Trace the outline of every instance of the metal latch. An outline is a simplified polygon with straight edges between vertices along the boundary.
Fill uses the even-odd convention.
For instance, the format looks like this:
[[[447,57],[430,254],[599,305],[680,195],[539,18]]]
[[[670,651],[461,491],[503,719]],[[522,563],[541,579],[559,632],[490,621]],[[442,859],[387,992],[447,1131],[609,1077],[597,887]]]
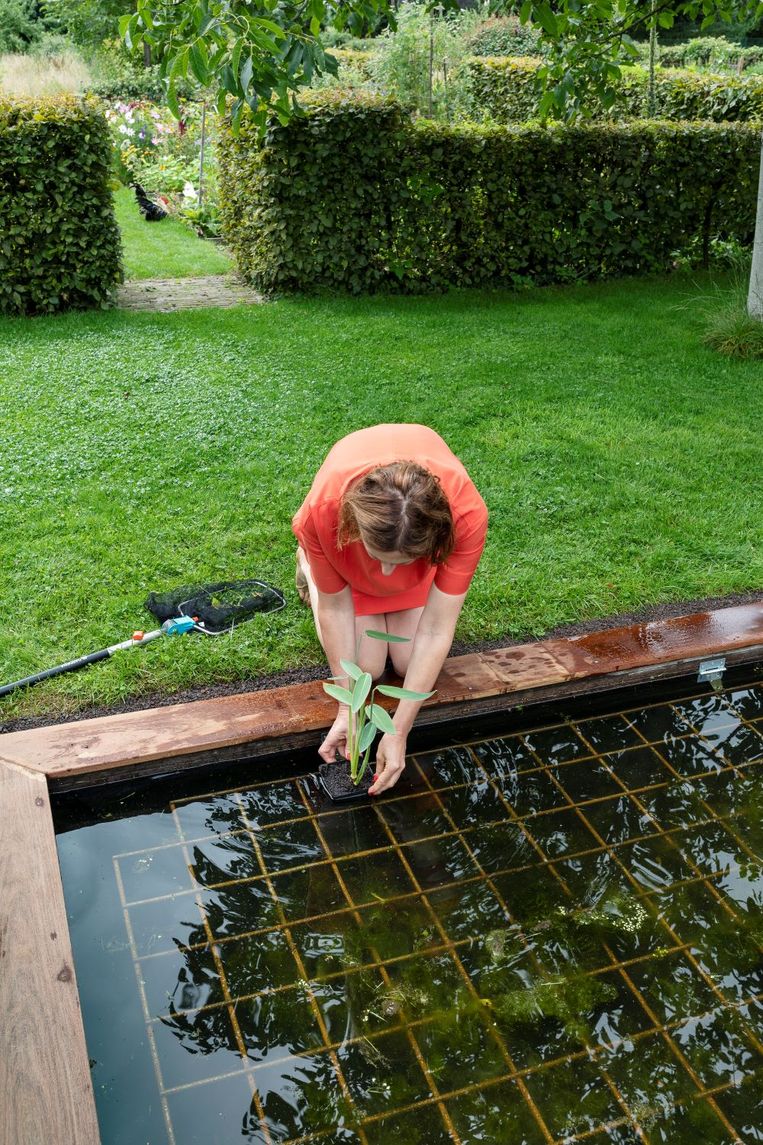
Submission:
[[[709,683],[716,692],[722,690],[722,676],[726,669],[726,661],[724,656],[699,662],[698,682],[703,683]]]

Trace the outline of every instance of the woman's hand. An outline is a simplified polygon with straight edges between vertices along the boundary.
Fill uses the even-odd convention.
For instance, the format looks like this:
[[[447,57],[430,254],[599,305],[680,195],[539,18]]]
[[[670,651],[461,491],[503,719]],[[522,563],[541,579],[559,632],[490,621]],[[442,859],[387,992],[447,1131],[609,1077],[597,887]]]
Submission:
[[[326,763],[335,763],[337,751],[344,758],[348,757],[347,744],[349,720],[347,707],[340,707],[336,718],[319,748],[319,754]]]
[[[377,795],[390,788],[396,784],[405,767],[405,761],[407,737],[399,732],[395,735],[384,734],[378,743],[376,755],[376,778],[373,784],[369,789],[369,794]]]

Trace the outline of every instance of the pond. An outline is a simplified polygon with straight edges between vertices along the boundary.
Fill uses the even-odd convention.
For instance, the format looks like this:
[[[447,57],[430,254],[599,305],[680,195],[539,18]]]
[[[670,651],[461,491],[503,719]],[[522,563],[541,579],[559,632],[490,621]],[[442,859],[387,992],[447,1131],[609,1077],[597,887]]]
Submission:
[[[584,715],[415,755],[390,796],[345,807],[327,802],[303,758],[291,770],[245,761],[202,780],[176,777],[57,797],[58,846],[103,1145],[228,1145],[235,1142],[422,1143],[634,1142],[717,1145],[763,1141],[763,685],[752,683],[709,695],[689,694],[605,715]]]

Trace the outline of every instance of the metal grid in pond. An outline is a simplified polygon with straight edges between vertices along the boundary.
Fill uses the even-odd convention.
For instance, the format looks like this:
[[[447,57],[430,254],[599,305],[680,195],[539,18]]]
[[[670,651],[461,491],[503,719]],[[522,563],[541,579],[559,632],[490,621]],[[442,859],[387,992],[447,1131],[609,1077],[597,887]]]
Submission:
[[[569,722],[413,757],[393,797],[345,810],[321,803],[312,774],[172,802],[173,841],[112,857],[169,1142],[212,1141],[379,1143],[394,1135],[405,1145],[446,1142],[631,1142],[718,1145],[763,1140],[763,878],[763,687],[755,687]]]

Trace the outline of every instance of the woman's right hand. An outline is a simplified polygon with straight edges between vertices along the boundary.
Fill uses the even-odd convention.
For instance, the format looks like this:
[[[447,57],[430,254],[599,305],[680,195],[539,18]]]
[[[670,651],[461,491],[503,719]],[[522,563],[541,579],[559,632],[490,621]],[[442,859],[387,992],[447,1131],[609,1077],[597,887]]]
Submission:
[[[319,754],[326,763],[335,763],[337,751],[344,759],[348,758],[347,747],[347,742],[349,722],[348,708],[340,708],[336,718],[319,748]]]

